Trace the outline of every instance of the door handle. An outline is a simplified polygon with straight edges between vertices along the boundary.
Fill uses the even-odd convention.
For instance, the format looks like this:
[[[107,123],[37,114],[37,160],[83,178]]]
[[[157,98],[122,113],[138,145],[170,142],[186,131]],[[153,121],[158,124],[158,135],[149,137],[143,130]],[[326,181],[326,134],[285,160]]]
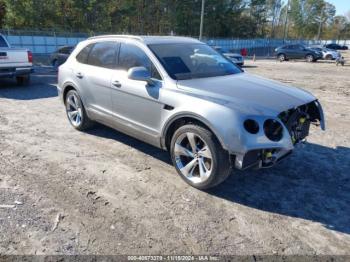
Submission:
[[[76,76],[77,78],[82,79],[83,78],[83,74],[79,72],[76,74]]]
[[[116,80],[112,82],[112,85],[118,88],[121,88],[122,85],[121,84],[119,81]]]

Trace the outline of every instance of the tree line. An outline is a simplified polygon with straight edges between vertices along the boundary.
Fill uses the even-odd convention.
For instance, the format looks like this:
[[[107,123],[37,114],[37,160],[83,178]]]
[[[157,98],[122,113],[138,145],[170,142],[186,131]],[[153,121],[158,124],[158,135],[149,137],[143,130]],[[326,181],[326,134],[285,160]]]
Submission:
[[[198,36],[199,30],[201,7],[201,0],[20,0],[0,0],[0,28],[40,30],[48,30],[91,33],[90,34],[109,32],[114,33],[147,34],[154,34],[159,35],[166,34]],[[350,12],[344,16],[336,15],[336,9],[333,5],[324,0],[205,0],[204,28],[203,35],[209,38],[217,37],[230,38],[284,38],[325,39],[344,39],[350,37]]]

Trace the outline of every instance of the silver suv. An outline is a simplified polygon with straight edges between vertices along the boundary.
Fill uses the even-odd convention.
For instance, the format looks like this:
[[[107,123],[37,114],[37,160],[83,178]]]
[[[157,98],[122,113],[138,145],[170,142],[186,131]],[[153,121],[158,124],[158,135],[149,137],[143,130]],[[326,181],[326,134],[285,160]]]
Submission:
[[[270,167],[291,153],[297,143],[302,142],[308,134],[310,124],[320,125],[324,130],[324,118],[321,106],[315,97],[308,92],[246,73],[226,58],[207,45],[194,39],[181,37],[125,36],[112,35],[91,38],[79,44],[65,63],[59,69],[58,87],[60,97],[64,103],[69,121],[75,129],[82,130],[89,128],[94,121],[102,123],[143,141],[170,151],[172,161],[179,175],[189,184],[199,189],[206,189],[217,185],[226,179],[231,172],[231,167],[242,169],[250,167]]]

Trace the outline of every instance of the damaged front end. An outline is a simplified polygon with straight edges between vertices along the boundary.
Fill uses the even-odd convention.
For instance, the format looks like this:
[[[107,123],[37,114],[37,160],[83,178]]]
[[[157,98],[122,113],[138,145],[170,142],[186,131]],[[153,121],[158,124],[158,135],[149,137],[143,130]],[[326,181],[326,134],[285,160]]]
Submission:
[[[317,126],[321,126],[322,130],[325,130],[325,125],[322,107],[317,100],[312,102],[283,112],[278,115],[278,118],[282,120],[288,130],[292,140],[293,144],[300,142],[307,137],[309,133],[310,123]]]
[[[262,121],[257,121],[256,124],[263,127],[262,132],[256,135],[265,135],[254,141],[260,144],[251,145],[248,151],[243,154],[236,154],[235,159],[235,167],[239,169],[254,168],[267,168],[274,165],[291,154],[295,146],[306,141],[306,138],[309,134],[310,125],[321,126],[322,130],[325,130],[325,122],[322,108],[319,102],[316,100],[306,104],[293,108],[292,108],[280,113],[276,119],[266,119]]]

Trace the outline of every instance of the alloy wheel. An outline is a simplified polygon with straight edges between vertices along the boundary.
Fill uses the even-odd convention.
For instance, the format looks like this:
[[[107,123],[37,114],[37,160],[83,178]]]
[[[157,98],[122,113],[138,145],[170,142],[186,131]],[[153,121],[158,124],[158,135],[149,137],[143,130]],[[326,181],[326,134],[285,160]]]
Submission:
[[[281,62],[285,61],[285,55],[281,54],[279,57],[279,59]]]
[[[187,132],[180,135],[176,140],[174,148],[174,154],[177,167],[180,171],[183,176],[194,184],[201,183],[205,182],[210,176],[212,172],[213,166],[213,159],[211,151],[206,142],[198,135],[190,132]]]
[[[66,109],[68,117],[73,126],[77,127],[81,124],[82,120],[82,109],[80,105],[79,99],[76,94],[72,93],[67,96],[66,103]]]
[[[308,55],[306,58],[306,59],[308,62],[312,62],[314,59],[312,55]]]

